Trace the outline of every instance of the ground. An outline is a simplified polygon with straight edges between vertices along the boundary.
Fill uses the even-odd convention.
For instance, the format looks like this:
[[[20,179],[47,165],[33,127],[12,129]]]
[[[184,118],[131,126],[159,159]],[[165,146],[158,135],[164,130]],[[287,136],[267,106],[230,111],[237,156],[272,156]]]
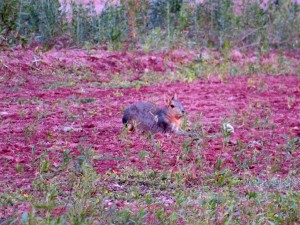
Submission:
[[[251,74],[219,76],[217,73],[206,76],[180,78],[180,73],[187,72],[181,68],[188,68],[199,59],[199,52],[177,51],[154,53],[134,52],[130,53],[114,52],[98,49],[94,50],[70,50],[52,51],[44,53],[37,49],[17,49],[12,51],[2,51],[0,57],[0,138],[0,180],[2,184],[0,189],[4,190],[9,186],[11,191],[19,189],[30,189],[33,179],[44,171],[36,163],[41,157],[49,162],[48,168],[56,169],[63,161],[63,155],[77,156],[87,149],[91,150],[96,156],[92,163],[98,174],[117,173],[129,168],[141,170],[168,171],[185,171],[187,184],[194,185],[204,180],[206,175],[212,174],[216,171],[228,171],[236,176],[248,173],[263,179],[270,175],[278,177],[294,176],[299,178],[300,152],[299,144],[300,132],[300,87],[299,76],[295,70],[287,74],[261,74],[255,71]],[[139,132],[127,133],[121,121],[123,111],[126,106],[142,101],[151,102],[164,107],[164,95],[171,95],[176,92],[179,99],[185,107],[189,124],[184,128],[192,131],[189,137],[172,134],[160,134],[150,135]],[[249,63],[255,56],[233,52],[230,56],[231,62],[241,65]],[[290,68],[296,68],[299,61],[299,53],[285,53],[282,59],[291,61]],[[262,65],[280,61],[280,54],[273,52],[262,58]],[[206,52],[201,56],[215,62],[220,55],[214,52]],[[227,132],[223,127],[226,122],[234,126],[234,133]]]

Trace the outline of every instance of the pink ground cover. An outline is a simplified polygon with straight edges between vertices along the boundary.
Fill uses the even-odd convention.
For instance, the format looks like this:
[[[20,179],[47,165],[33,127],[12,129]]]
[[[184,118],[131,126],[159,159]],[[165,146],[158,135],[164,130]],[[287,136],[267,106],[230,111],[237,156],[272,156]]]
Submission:
[[[205,79],[197,79],[191,83],[177,82],[160,83],[150,86],[123,88],[111,88],[100,85],[112,79],[114,74],[136,78],[145,71],[160,72],[162,76],[168,71],[174,71],[181,66],[190,62],[196,57],[196,53],[179,50],[166,53],[112,52],[97,49],[91,54],[83,50],[72,50],[52,51],[45,53],[35,53],[33,49],[17,49],[13,51],[2,51],[0,57],[0,180],[12,184],[17,188],[30,185],[30,179],[37,175],[38,169],[34,161],[38,156],[45,152],[50,156],[49,160],[54,169],[62,162],[62,152],[69,150],[71,155],[79,155],[79,146],[91,147],[99,157],[93,163],[99,174],[110,170],[119,171],[126,167],[146,168],[161,170],[178,170],[189,165],[189,170],[198,179],[204,173],[212,173],[218,159],[223,161],[222,167],[239,174],[246,171],[263,177],[267,172],[282,175],[299,172],[300,160],[300,150],[299,146],[289,151],[289,141],[300,137],[300,83],[297,74],[283,75],[263,75],[257,74],[226,78],[222,80],[215,76]],[[198,149],[192,138],[168,134],[158,134],[153,137],[157,147],[144,135],[137,132],[126,136],[122,135],[122,125],[121,120],[124,107],[140,101],[151,101],[163,107],[163,95],[176,93],[185,107],[190,120],[197,128],[200,139]],[[235,133],[226,140],[222,133],[221,127],[223,121],[228,121],[235,129]],[[187,147],[194,151],[187,153],[185,158],[178,157],[186,152],[183,146],[188,141],[192,142]],[[202,159],[202,170],[194,163],[197,157]],[[142,151],[147,151],[148,155],[143,159],[138,155]],[[16,172],[16,165],[21,165],[24,170],[20,173]],[[285,54],[295,60],[299,60],[299,55]],[[235,53],[237,60],[247,60],[247,58]],[[203,128],[205,135],[201,134],[199,127]],[[88,78],[84,78],[87,72],[91,74]]]

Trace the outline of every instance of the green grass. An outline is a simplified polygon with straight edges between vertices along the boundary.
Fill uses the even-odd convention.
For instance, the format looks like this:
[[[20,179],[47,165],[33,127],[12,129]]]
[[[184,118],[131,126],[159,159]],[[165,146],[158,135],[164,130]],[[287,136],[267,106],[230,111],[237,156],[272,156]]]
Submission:
[[[128,70],[114,74],[110,74],[108,80],[104,82],[97,81],[98,78],[97,71],[93,71],[93,68],[89,68],[85,66],[81,66],[62,69],[59,68],[51,72],[52,73],[46,71],[45,77],[53,79],[44,86],[43,89],[54,89],[62,87],[79,87],[80,85],[88,83],[89,85],[102,87],[103,88],[127,88],[134,87],[138,90],[141,86],[150,86],[159,83],[164,83],[180,81],[187,82],[193,82],[195,79],[200,78],[206,79],[213,76],[218,76],[221,80],[226,81],[230,77],[234,77],[246,75],[261,74],[271,74],[275,75],[292,74],[297,74],[300,76],[298,63],[287,57],[279,56],[266,64],[262,59],[267,56],[263,53],[255,62],[243,61],[233,62],[227,57],[223,57],[215,58],[214,53],[208,54],[205,59],[199,58],[185,65],[179,65],[176,71],[167,70],[166,72],[146,71],[140,74],[136,74],[135,71]],[[263,80],[258,78],[249,77],[247,84],[249,88],[261,91],[265,90],[267,87]],[[294,98],[287,99],[287,104],[291,107],[295,102]]]
[[[228,170],[216,171],[210,175],[203,174],[203,179],[194,179],[181,171],[160,171],[148,169],[140,170],[129,167],[118,172],[112,171],[102,174],[97,174],[91,165],[93,161],[99,159],[90,148],[81,149],[81,154],[76,157],[68,155],[68,150],[61,153],[62,163],[55,167],[51,165],[51,161],[45,152],[33,161],[38,168],[38,175],[32,181],[32,187],[20,189],[2,185],[5,191],[0,194],[1,207],[11,207],[26,206],[26,210],[16,210],[1,221],[6,224],[91,224],[95,223],[102,224],[209,224],[292,224],[299,222],[300,214],[300,195],[298,189],[300,180],[291,175],[284,178],[280,178],[276,176],[264,180],[249,174],[235,175]]]
[[[4,46],[24,45],[37,41],[43,45],[45,51],[50,49],[62,39],[66,38],[70,40],[70,45],[84,46],[92,46],[96,44],[107,45],[109,49],[115,50],[124,49],[136,49],[136,45],[147,51],[161,49],[162,50],[183,47],[188,47],[192,49],[198,46],[223,49],[229,46],[237,46],[245,48],[252,47],[265,51],[272,47],[280,48],[284,47],[299,48],[298,35],[300,6],[292,1],[280,1],[277,5],[270,1],[268,9],[262,9],[257,1],[242,2],[241,14],[236,13],[234,1],[230,0],[223,1],[215,0],[205,1],[201,4],[190,3],[179,0],[137,0],[123,1],[117,6],[107,5],[98,16],[95,12],[94,5],[83,6],[72,2],[70,9],[72,18],[64,12],[58,0],[3,0],[0,4],[1,19],[0,24],[0,40]]]

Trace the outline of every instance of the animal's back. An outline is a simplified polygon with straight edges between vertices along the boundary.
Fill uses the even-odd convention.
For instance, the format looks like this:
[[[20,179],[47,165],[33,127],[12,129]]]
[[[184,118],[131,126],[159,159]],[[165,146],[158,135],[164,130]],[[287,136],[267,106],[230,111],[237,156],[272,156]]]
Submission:
[[[132,124],[130,129],[134,129],[134,127],[136,127],[141,130],[145,131],[158,132],[163,132],[163,128],[162,130],[158,125],[158,121],[163,117],[164,117],[164,111],[159,108],[153,104],[142,102],[131,106],[126,109],[123,116],[122,121],[124,124],[137,123],[133,125],[134,124]]]

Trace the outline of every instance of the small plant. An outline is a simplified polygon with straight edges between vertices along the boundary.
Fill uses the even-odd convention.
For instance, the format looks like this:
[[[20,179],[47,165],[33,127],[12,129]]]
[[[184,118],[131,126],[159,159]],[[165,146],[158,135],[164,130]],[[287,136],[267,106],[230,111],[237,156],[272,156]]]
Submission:
[[[24,132],[24,136],[26,140],[29,140],[34,136],[36,132],[36,127],[35,129],[36,124],[34,123],[30,123],[32,124],[29,124],[24,127],[24,131],[22,132]]]
[[[16,172],[18,173],[22,173],[24,170],[24,165],[22,164],[18,164],[20,163],[16,164],[15,168],[16,166]]]
[[[289,109],[293,108],[296,103],[296,99],[293,97],[288,97],[287,100],[287,105],[288,109]]]

